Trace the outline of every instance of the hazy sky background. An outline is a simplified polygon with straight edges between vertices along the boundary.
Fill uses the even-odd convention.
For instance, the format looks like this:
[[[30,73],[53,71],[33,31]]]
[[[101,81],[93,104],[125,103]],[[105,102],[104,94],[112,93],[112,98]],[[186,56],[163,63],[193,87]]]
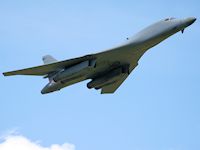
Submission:
[[[42,146],[47,147],[55,143],[59,144],[68,143],[74,144],[77,150],[200,150],[200,144],[200,22],[200,1],[194,0],[143,1],[119,0],[84,1],[46,0],[12,0],[0,0],[0,7],[0,72],[30,67],[42,64],[42,56],[49,54],[60,60],[81,56],[90,53],[94,53],[111,47],[123,41],[145,27],[161,19],[169,17],[184,18],[192,16],[198,17],[193,25],[186,29],[184,34],[178,33],[147,52],[139,62],[138,66],[114,95],[101,95],[98,91],[86,89],[86,81],[48,95],[41,95],[40,91],[47,82],[43,77],[22,76],[4,77],[0,76],[1,89],[0,104],[0,136],[14,129],[23,136],[33,141],[41,141]]]

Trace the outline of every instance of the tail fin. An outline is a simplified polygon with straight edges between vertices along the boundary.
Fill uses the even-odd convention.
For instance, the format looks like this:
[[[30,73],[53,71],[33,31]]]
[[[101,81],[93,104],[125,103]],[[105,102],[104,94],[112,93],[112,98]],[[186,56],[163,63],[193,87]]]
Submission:
[[[44,64],[48,64],[53,63],[58,61],[50,55],[46,55],[42,57],[42,59],[44,63]],[[48,74],[43,78],[48,78],[50,82],[51,80],[52,82],[52,78],[54,74],[54,73],[50,73]]]
[[[42,59],[44,63],[44,64],[48,64],[52,63],[57,62],[57,60],[51,56],[49,55],[45,55],[45,57],[44,55]]]

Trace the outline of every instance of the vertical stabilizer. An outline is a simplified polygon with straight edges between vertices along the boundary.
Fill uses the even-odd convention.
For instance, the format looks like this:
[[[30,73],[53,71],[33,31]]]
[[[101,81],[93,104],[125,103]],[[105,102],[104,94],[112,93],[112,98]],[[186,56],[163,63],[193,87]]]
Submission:
[[[58,61],[50,55],[45,55],[45,57],[44,55],[42,59],[44,63],[44,64],[48,64],[53,63]]]
[[[50,55],[46,55],[42,57],[42,59],[44,63],[45,64],[49,64],[57,62],[57,60]],[[51,83],[52,79],[52,78],[55,74],[55,72],[51,72],[53,73],[49,73],[45,78],[48,78]]]

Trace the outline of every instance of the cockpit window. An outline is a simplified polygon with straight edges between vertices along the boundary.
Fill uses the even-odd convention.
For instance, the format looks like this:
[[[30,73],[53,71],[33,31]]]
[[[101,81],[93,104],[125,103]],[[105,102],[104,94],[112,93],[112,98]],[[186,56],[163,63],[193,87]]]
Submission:
[[[175,19],[176,18],[172,17],[171,18],[167,18],[163,21],[167,21]]]

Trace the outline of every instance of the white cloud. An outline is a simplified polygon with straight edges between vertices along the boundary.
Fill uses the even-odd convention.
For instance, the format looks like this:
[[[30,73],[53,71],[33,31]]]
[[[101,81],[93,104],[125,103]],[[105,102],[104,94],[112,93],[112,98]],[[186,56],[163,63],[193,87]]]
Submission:
[[[52,145],[48,147],[44,147],[39,144],[40,143],[34,142],[23,136],[19,135],[9,135],[5,137],[4,136],[2,142],[0,142],[0,150],[75,150],[75,146],[73,144],[65,143],[61,145],[57,144],[52,144]]]

